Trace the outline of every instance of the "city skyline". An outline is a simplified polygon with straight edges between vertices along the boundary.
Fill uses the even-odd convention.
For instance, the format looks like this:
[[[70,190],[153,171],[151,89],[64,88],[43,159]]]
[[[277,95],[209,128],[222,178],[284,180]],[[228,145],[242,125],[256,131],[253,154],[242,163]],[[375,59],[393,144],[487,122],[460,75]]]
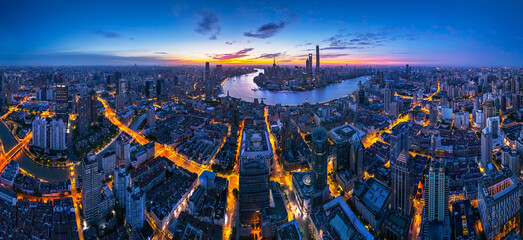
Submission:
[[[275,57],[278,64],[304,65],[309,53],[315,53],[315,45],[320,45],[322,65],[381,65],[506,66],[522,66],[523,20],[518,10],[523,9],[523,2],[518,0],[500,3],[484,1],[455,3],[445,1],[429,3],[405,2],[396,3],[376,2],[333,2],[329,4],[314,1],[279,3],[274,1],[260,2],[247,2],[221,1],[175,2],[159,1],[154,4],[135,2],[116,3],[96,2],[89,5],[66,2],[9,2],[0,16],[0,65],[177,65],[181,64],[198,65],[204,62],[215,64],[241,64],[250,65],[271,64]]]

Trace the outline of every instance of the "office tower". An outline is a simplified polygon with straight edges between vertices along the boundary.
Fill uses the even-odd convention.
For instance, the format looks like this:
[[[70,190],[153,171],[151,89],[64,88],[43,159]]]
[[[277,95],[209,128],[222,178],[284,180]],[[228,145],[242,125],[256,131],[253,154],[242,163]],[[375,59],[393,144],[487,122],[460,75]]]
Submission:
[[[215,68],[215,74],[217,78],[221,79],[223,76],[223,67],[220,63],[220,65],[216,65]]]
[[[294,141],[294,137],[290,115],[291,114],[287,112],[284,112],[280,113],[280,121],[282,122],[281,133],[281,140],[280,138],[281,146],[282,151],[286,151],[292,148],[292,142]]]
[[[114,192],[119,204],[120,208],[125,208],[126,204],[127,188],[131,186],[131,178],[130,173],[126,171],[126,167],[125,166],[121,166],[117,168],[116,169],[114,177]]]
[[[336,173],[346,171],[350,171],[359,179],[364,179],[363,155],[364,147],[361,140],[360,133],[358,129],[351,125],[347,124],[330,130],[329,133],[329,137],[333,142],[335,147],[334,152],[333,167],[333,171]]]
[[[493,117],[498,116],[498,114],[496,110],[495,103],[494,99],[490,98],[490,95],[489,97],[485,102],[483,108],[484,108],[483,111],[484,116],[483,118],[484,122],[483,127],[485,127],[487,122],[486,121],[489,117]]]
[[[69,99],[68,92],[68,86],[64,84],[60,84],[56,85],[56,100],[55,98],[56,104],[55,108],[56,113],[56,117],[57,119],[61,119],[65,122],[69,121],[68,120],[68,97]]]
[[[324,128],[320,127],[316,127],[312,133],[312,154],[313,152],[312,161],[312,170],[314,174],[313,182],[316,190],[319,191],[323,190],[327,185],[327,155],[328,147],[327,140],[328,136],[327,132]]]
[[[391,159],[391,186],[394,191],[393,196],[393,209],[397,211],[401,214],[405,216],[410,216],[410,210],[412,201],[412,182],[410,173],[412,164],[409,160],[410,154],[406,151],[402,151],[397,158]]]
[[[145,83],[145,96],[147,99],[151,99],[154,98],[154,82],[151,80],[147,80]]]
[[[316,67],[315,71],[316,75],[316,81],[318,81],[319,82],[321,78],[320,73],[321,75],[320,62],[320,56],[319,47],[320,46],[316,45]]]
[[[117,85],[116,94],[121,94],[125,95],[127,92],[128,85],[128,81],[125,79],[118,79],[117,81]]]
[[[438,117],[438,112],[437,107],[433,104],[431,104],[430,107],[429,112],[429,116],[430,124],[436,125],[435,124],[437,123]]]
[[[492,134],[488,128],[484,128],[481,133],[481,165],[484,170],[487,171],[488,167],[488,166],[491,162],[492,156]]]
[[[391,134],[390,137],[390,155],[389,159],[392,160],[397,158],[401,152],[406,151],[408,154],[409,150],[409,143],[408,128],[404,127],[406,128],[399,129]]]
[[[158,98],[165,98],[167,95],[167,90],[165,84],[165,79],[161,78],[157,80],[156,87],[156,94]]]
[[[500,96],[500,108],[502,112],[505,112],[507,109],[507,96],[504,92],[504,94]]]
[[[50,149],[52,150],[56,150],[61,151],[66,150],[66,140],[65,125],[62,119],[58,119],[58,121],[53,118],[50,124]]]
[[[521,105],[520,106],[521,97],[519,93],[515,93],[513,94],[512,95],[512,106],[515,110],[519,110]]]
[[[205,81],[209,81],[210,77],[210,66],[209,62],[205,62],[205,66],[204,79]]]
[[[520,208],[520,202],[519,198],[523,193],[523,184],[511,170],[507,168],[503,168],[500,172],[484,176],[478,183],[478,209],[482,225],[487,239],[502,239],[508,235],[513,229],[518,229],[521,223],[517,220]]]
[[[384,111],[387,113],[389,113],[391,104],[394,100],[394,90],[390,84],[390,82],[387,82],[384,92]]]
[[[309,60],[307,57],[306,61],[305,72],[308,77],[309,74]],[[310,54],[309,55],[310,57]]]
[[[87,134],[89,126],[90,126],[91,113],[89,112],[93,109],[90,106],[91,102],[89,97],[85,95],[83,95],[78,99],[77,106],[78,114],[76,122],[76,127],[80,136]]]
[[[489,117],[487,120],[487,127],[491,133],[492,134],[492,138],[498,138],[500,133],[500,121],[499,116],[494,116],[496,117]]]
[[[354,134],[350,142],[351,142],[350,153],[350,168],[353,173],[355,173],[358,179],[363,179],[364,177],[364,165],[363,160],[364,146],[360,137],[358,133]]]
[[[151,106],[148,107],[147,112],[147,123],[149,128],[153,130],[155,129],[155,122],[156,118],[155,111],[155,107],[151,105]]]
[[[270,172],[269,165],[266,158],[260,154],[254,157],[240,157],[239,176],[239,198],[240,220],[240,224],[253,225],[260,222],[260,218],[259,214],[261,209],[267,208],[269,205],[269,178]]]
[[[99,220],[100,216],[99,204],[101,203],[101,192],[102,188],[101,181],[101,177],[102,173],[98,170],[98,162],[95,154],[92,152],[85,156],[82,162],[83,167],[82,182],[82,207],[85,219],[88,225],[94,224]]]
[[[116,140],[115,147],[116,158],[118,165],[119,166],[123,166],[122,165],[126,167],[129,166],[130,162],[130,141],[129,137],[128,137],[122,133]]]
[[[90,90],[89,93],[89,124],[91,125],[97,122],[98,118],[98,102],[97,95],[95,90]]]
[[[449,200],[449,179],[446,177],[444,168],[440,166],[439,168],[431,166],[429,170],[425,177],[425,181],[423,193],[423,197],[425,202],[424,211],[424,220],[429,221],[444,221],[444,218],[449,216],[448,206]]]
[[[125,212],[126,223],[133,231],[138,230],[142,228],[145,220],[145,193],[137,186],[127,187],[126,214]]]
[[[40,119],[38,116],[33,120],[32,125],[32,134],[33,132],[32,139],[32,145],[36,147],[38,147],[44,149],[47,147],[47,123],[45,119],[45,118]]]
[[[309,53],[308,56],[308,60],[306,62],[307,66],[306,64],[306,72],[309,77],[312,77],[312,65],[313,59],[312,59],[313,57],[311,53]]]
[[[116,111],[125,109],[125,95],[121,94],[119,94],[115,96],[115,109]]]
[[[407,63],[406,66],[406,75],[409,76],[410,76],[411,72],[411,69]]]
[[[318,73],[320,70],[320,56],[319,45],[316,45],[316,72]]]

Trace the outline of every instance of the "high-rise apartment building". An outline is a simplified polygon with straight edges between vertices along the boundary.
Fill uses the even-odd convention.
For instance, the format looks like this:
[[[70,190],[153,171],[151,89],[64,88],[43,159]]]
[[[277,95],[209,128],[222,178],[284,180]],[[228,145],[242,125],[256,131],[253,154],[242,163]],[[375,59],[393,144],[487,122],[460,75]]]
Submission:
[[[484,170],[487,171],[488,167],[488,166],[491,162],[492,158],[492,134],[489,129],[490,128],[484,128],[481,133],[481,165]]]
[[[445,217],[449,217],[449,180],[446,175],[444,167],[435,167],[431,166],[428,172],[425,177],[425,181],[423,193],[423,197],[425,202],[424,211],[424,221],[434,221],[443,222]]]
[[[33,120],[32,127],[32,134],[33,132],[32,139],[32,145],[36,147],[38,147],[44,149],[47,147],[47,123],[45,118],[40,119],[38,116]]]
[[[54,119],[53,118],[50,124],[50,149],[52,150],[56,150],[61,151],[66,150],[66,136],[65,125],[62,119],[58,119],[58,121]]]

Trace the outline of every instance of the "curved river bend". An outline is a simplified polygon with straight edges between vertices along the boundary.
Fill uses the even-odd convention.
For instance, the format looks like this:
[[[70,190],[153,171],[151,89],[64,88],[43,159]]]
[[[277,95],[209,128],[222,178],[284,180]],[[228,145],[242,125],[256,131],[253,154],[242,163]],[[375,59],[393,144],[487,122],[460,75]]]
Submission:
[[[253,102],[256,97],[260,102],[263,98],[264,104],[274,105],[278,104],[290,106],[303,104],[304,102],[315,103],[327,102],[336,99],[341,98],[353,93],[356,89],[359,81],[365,82],[369,76],[365,76],[361,77],[344,80],[340,82],[331,84],[327,86],[306,91],[290,92],[277,92],[266,90],[260,90],[254,91],[251,89],[258,89],[258,86],[254,83],[253,79],[265,70],[256,68],[257,72],[251,73],[229,78],[222,86],[223,91],[223,95],[227,95],[227,91],[231,97],[240,98],[245,101]]]
[[[47,167],[43,165],[38,164],[33,160],[23,151],[19,152],[21,153],[15,155],[14,161],[18,163],[21,169],[34,176],[41,179],[48,181],[64,181],[70,178],[70,172],[69,168],[65,168]],[[3,121],[0,121],[0,137],[2,141],[3,146],[6,152],[13,147],[18,143],[7,127]],[[135,120],[129,127],[134,130],[136,130],[142,121],[146,118],[146,114],[143,114]],[[81,164],[74,166],[75,173],[80,173],[81,169]],[[114,142],[112,142],[103,152],[113,148]]]

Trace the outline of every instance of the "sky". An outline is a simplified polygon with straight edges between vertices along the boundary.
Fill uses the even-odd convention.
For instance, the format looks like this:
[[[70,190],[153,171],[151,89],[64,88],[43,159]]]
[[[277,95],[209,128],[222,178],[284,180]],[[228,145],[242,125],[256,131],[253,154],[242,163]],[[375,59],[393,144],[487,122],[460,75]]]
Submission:
[[[201,64],[207,61],[213,64],[272,64],[274,57],[277,64],[304,65],[308,54],[315,53],[315,45],[320,47],[321,64],[342,65],[395,65],[458,66],[500,66],[523,67],[523,0],[487,1],[483,0],[467,1],[400,1],[353,0],[331,1],[291,1],[200,1],[196,0],[146,1],[70,1],[53,0],[45,1],[0,1],[0,65],[160,65]]]

